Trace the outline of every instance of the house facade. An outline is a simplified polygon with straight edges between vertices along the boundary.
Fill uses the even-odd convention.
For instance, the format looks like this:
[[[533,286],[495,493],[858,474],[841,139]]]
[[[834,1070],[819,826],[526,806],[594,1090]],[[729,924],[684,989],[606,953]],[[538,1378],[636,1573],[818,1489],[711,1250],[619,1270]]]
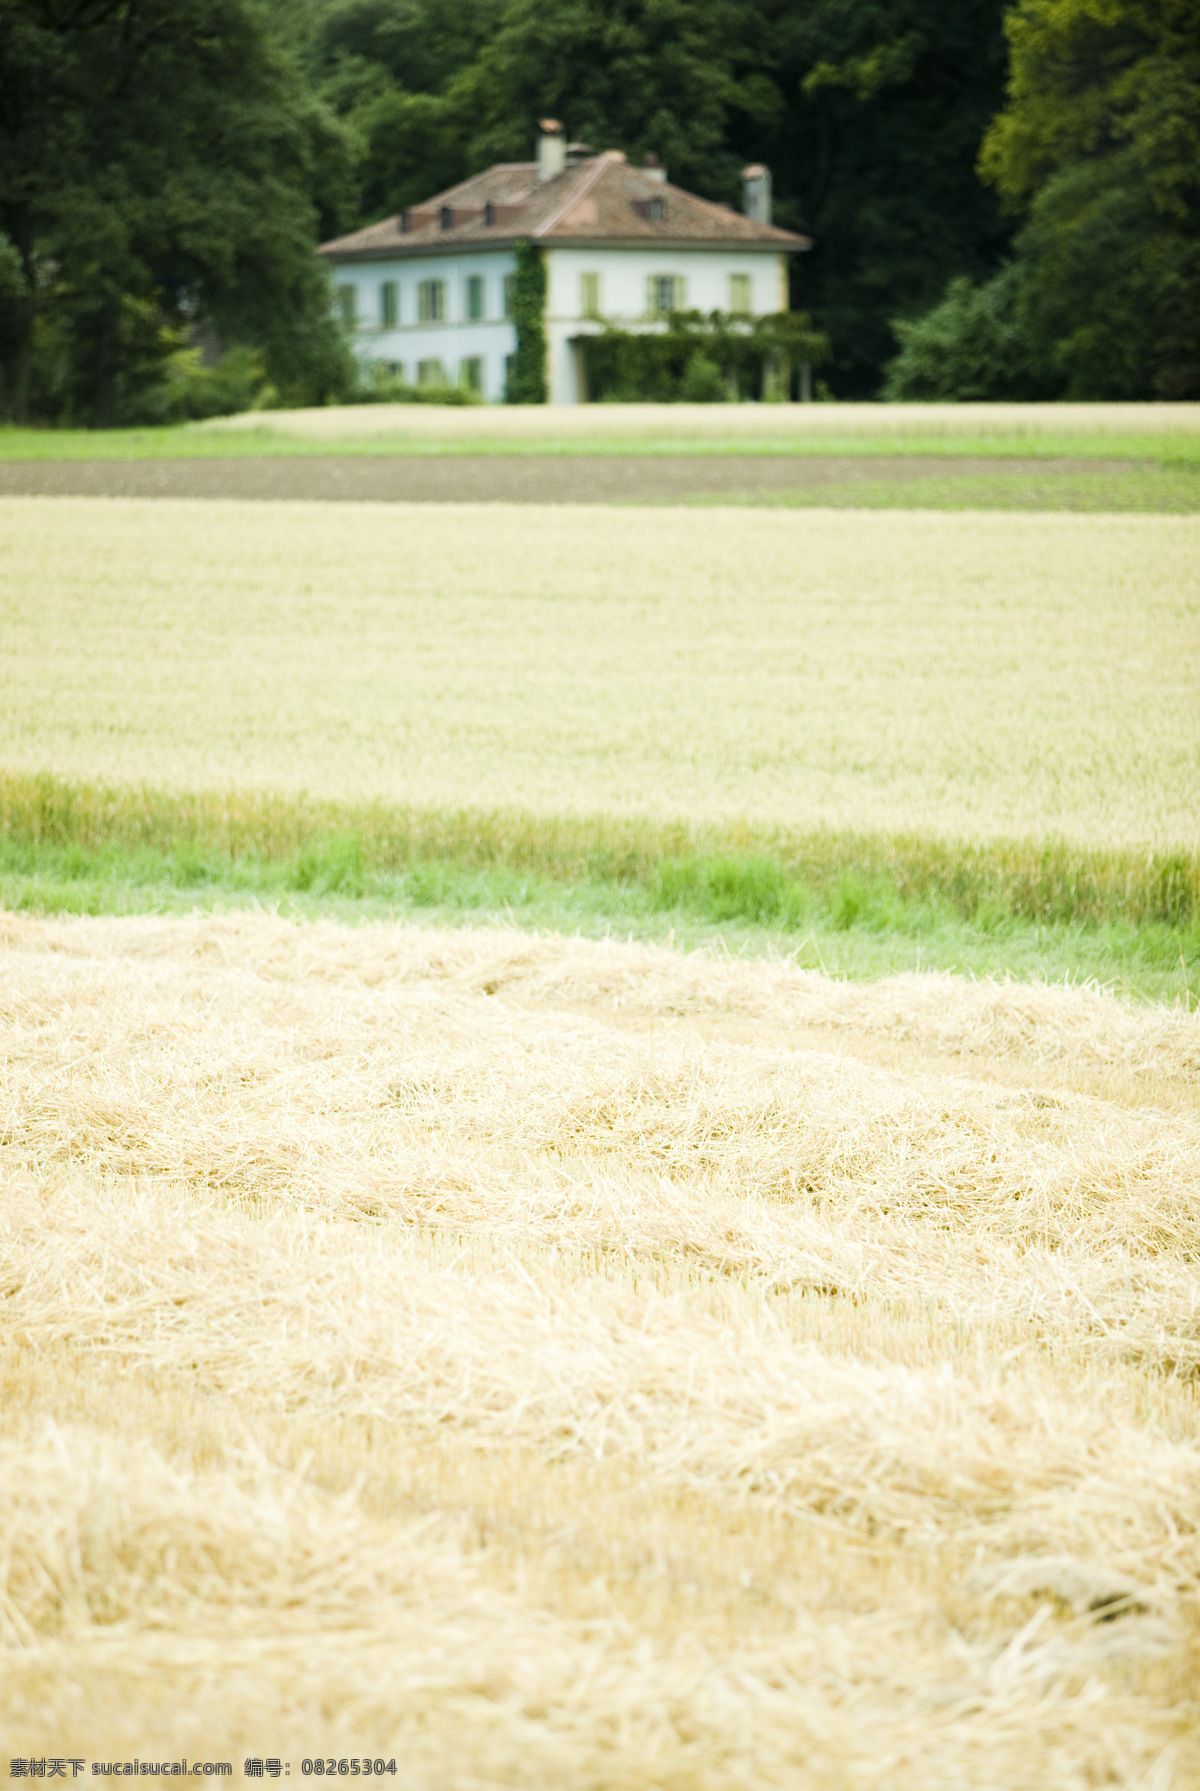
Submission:
[[[542,123],[536,162],[496,165],[408,211],[321,246],[332,267],[338,303],[364,362],[379,362],[410,383],[461,383],[488,401],[503,401],[515,347],[516,245],[524,240],[540,246],[546,271],[547,384],[550,403],[569,404],[587,400],[581,340],[611,323],[630,330],[662,330],[671,311],[731,312],[755,318],[788,309],[788,257],[811,246],[809,240],[770,223],[770,173],[759,166],[745,170],[745,209],[741,214],[672,186],[657,166],[633,167],[619,151],[597,155],[567,144],[556,122]]]

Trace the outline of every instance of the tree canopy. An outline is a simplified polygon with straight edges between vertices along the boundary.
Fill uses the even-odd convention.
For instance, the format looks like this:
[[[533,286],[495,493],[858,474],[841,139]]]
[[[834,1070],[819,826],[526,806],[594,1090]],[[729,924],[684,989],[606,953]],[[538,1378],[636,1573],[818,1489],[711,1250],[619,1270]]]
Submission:
[[[539,116],[563,118],[572,137],[640,159],[652,150],[682,186],[736,205],[744,163],[763,160],[773,168],[777,221],[813,237],[813,251],[793,258],[791,303],[831,345],[823,375],[834,396],[975,396],[1183,397],[1200,393],[1200,0],[1016,0],[830,0],[188,0],[0,0],[0,413],[107,423],[151,415],[181,389],[181,345],[199,330],[235,354],[222,391],[267,378],[284,398],[318,399],[349,390],[354,364],[331,315],[326,274],[313,251],[319,237],[391,214],[497,160],[528,159]]]
[[[829,383],[847,397],[871,395],[896,344],[890,320],[928,309],[953,275],[985,276],[999,267],[1011,233],[995,196],[977,178],[975,163],[984,129],[1002,101],[1006,60],[1001,0],[962,0],[949,11],[936,0],[623,0],[326,0],[309,0],[300,54],[317,91],[355,133],[361,146],[359,216],[364,222],[414,202],[496,159],[528,159],[537,117],[559,116],[573,137],[598,149],[618,147],[637,160],[654,151],[676,182],[715,200],[739,204],[741,167],[760,160],[773,167],[777,222],[814,236],[815,248],[794,265],[793,299],[833,341]]]
[[[325,275],[313,251],[318,233],[317,191],[350,190],[351,156],[347,133],[299,78],[249,0],[26,0],[0,0],[0,244],[0,411],[19,416],[31,409],[107,425],[130,413],[160,371],[189,319],[204,318],[228,341],[251,341],[262,348],[273,380],[320,395],[341,377],[345,350],[330,318]]]
[[[979,168],[1020,222],[1012,268],[970,304],[961,285],[917,329],[901,330],[905,346],[888,383],[893,395],[960,396],[952,367],[963,352],[976,354],[975,389],[982,396],[1063,396],[1086,399],[1185,398],[1200,396],[1200,0],[1024,0],[1005,21],[1012,52],[1007,102],[983,139]],[[1005,324],[989,352],[975,325],[984,312]],[[931,351],[935,337],[943,346],[940,366]]]

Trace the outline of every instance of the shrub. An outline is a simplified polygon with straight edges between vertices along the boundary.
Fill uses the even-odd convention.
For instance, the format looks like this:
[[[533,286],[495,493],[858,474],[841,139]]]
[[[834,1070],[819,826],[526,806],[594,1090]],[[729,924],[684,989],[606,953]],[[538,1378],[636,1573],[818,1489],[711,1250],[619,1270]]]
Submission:
[[[689,360],[680,389],[680,397],[684,402],[701,403],[725,401],[729,396],[727,383],[717,363],[702,351],[697,351]]]
[[[350,395],[350,401],[357,403],[404,403],[467,406],[482,403],[480,395],[463,386],[442,381],[415,386],[407,383],[382,362],[372,362],[362,369],[358,383]]]
[[[979,288],[964,276],[951,281],[942,300],[918,320],[895,320],[892,326],[902,348],[888,368],[882,395],[886,400],[947,401],[1038,400],[1060,396],[1062,382],[1030,345],[1024,310],[1021,272],[1012,266]]]

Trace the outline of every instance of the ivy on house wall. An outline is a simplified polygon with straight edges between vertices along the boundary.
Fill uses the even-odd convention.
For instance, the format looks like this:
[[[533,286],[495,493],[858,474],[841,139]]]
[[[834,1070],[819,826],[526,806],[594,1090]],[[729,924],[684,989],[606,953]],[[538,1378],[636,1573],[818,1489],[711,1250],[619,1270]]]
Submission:
[[[612,325],[582,340],[589,401],[709,402],[743,398],[786,399],[800,382],[802,368],[820,366],[830,358],[829,338],[815,329],[806,313],[786,312],[752,319],[719,313],[673,312],[664,329],[651,332],[631,332]]]
[[[523,240],[515,245],[516,269],[513,313],[516,327],[516,347],[506,391],[507,402],[522,404],[538,404],[547,402],[547,344],[544,318],[547,289],[547,276],[543,253],[537,245]]]

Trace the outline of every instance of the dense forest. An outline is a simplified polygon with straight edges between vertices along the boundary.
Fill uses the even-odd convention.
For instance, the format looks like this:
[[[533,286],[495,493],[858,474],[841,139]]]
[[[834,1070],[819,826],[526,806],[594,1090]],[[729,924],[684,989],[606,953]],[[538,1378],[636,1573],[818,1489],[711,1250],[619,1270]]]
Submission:
[[[795,260],[791,300],[831,342],[823,389],[833,398],[1200,398],[1200,0],[849,0],[188,0],[0,0],[0,417],[113,425],[233,408],[267,389],[278,403],[350,396],[359,374],[332,314],[316,241],[419,200],[494,160],[529,157],[536,117],[551,112],[591,146],[659,155],[674,182],[736,204],[742,165],[760,159],[773,168],[777,221],[813,236],[814,250]],[[223,345],[220,363],[202,367],[198,341]]]

